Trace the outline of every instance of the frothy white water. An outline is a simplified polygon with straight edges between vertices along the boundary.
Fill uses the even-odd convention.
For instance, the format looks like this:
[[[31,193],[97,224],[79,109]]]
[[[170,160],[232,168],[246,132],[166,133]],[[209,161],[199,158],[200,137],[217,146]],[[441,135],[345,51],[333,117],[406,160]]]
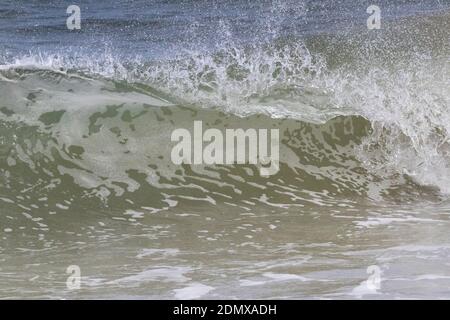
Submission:
[[[438,186],[443,193],[450,193],[450,114],[449,110],[450,102],[450,62],[446,56],[439,59],[422,59],[415,61],[413,65],[398,65],[394,70],[371,69],[366,76],[362,76],[350,80],[353,92],[349,96],[341,95],[344,99],[344,103],[351,103],[364,116],[372,122],[373,132],[364,142],[361,147],[360,158],[373,172],[384,175],[397,174],[406,174],[422,185]]]
[[[372,64],[356,59],[331,68],[328,64],[327,57],[317,52],[313,53],[302,41],[279,39],[271,43],[243,47],[232,44],[214,53],[189,52],[175,60],[152,62],[144,61],[140,58],[123,61],[106,50],[94,60],[84,55],[73,55],[68,58],[61,55],[31,55],[16,59],[0,66],[5,89],[19,82],[25,96],[36,88],[25,87],[31,85],[45,88],[44,94],[48,97],[38,102],[39,106],[30,114],[26,105],[16,105],[17,95],[4,94],[9,109],[19,114],[21,121],[35,121],[45,112],[64,110],[74,114],[88,106],[93,109],[111,104],[125,103],[130,106],[137,103],[159,106],[177,104],[202,109],[213,109],[242,116],[265,114],[273,118],[290,118],[313,123],[323,123],[338,115],[358,115],[367,119],[371,124],[373,131],[357,149],[355,155],[369,171],[378,176],[390,177],[406,174],[420,184],[437,187],[444,193],[450,193],[450,146],[448,141],[450,132],[449,93],[450,70],[448,55],[430,56],[419,55],[392,63]],[[84,91],[84,97],[66,92],[74,81],[60,80],[57,85],[43,73],[41,77],[32,74],[26,80],[11,75],[17,70],[47,70],[71,79],[79,79],[77,92]],[[69,123],[65,122],[60,125],[64,137],[73,137],[73,129],[62,129]],[[135,92],[119,92],[117,85],[121,85]],[[136,93],[143,85],[144,95]]]

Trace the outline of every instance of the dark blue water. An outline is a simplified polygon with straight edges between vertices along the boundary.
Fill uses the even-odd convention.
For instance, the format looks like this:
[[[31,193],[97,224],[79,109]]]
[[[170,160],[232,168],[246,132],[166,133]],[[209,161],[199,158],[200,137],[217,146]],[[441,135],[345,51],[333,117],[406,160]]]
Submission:
[[[322,1],[307,0],[267,1],[185,1],[123,0],[45,1],[3,0],[0,6],[0,55],[14,56],[28,52],[40,52],[49,53],[77,51],[90,52],[109,50],[118,55],[130,57],[137,55],[149,57],[166,57],[175,55],[186,49],[201,50],[214,50],[225,42],[244,43],[265,41],[284,35],[305,36],[319,33],[344,33],[353,28],[365,28],[367,16],[366,9],[373,1],[330,0]],[[394,20],[404,16],[429,14],[433,12],[444,11],[450,7],[450,0],[434,0],[398,1],[382,0],[375,3],[381,7],[382,18],[386,21]],[[81,30],[69,31],[66,26],[67,6],[77,4],[81,10]]]

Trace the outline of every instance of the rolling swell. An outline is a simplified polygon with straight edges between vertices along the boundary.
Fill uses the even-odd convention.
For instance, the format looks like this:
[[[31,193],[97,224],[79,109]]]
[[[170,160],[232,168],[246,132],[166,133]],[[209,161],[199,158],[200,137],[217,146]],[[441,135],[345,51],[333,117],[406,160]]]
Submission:
[[[70,31],[65,28],[65,5],[60,1],[13,1],[4,1],[5,10],[0,11],[0,183],[0,298],[104,298],[185,299],[373,298],[445,298],[449,285],[450,148],[449,81],[450,77],[449,2],[440,0],[380,0],[381,30],[366,30],[367,8],[373,2],[292,0],[236,1],[115,1],[91,0],[81,4],[82,30]],[[173,129],[193,129],[194,121],[203,121],[203,129],[280,129],[280,171],[264,178],[256,165],[174,165],[171,159]],[[70,290],[63,285],[72,266],[80,266],[82,290]],[[379,290],[370,290],[367,279],[375,266],[382,274]]]
[[[390,146],[381,138],[374,143],[370,138],[384,133],[373,127],[369,120],[360,115],[337,115],[331,111],[328,120],[320,122],[285,118],[275,118],[266,113],[240,115],[218,108],[206,108],[174,102],[171,98],[146,85],[95,78],[53,70],[15,68],[2,72],[1,134],[2,138],[0,159],[2,183],[0,199],[10,211],[29,209],[54,213],[71,209],[95,206],[106,212],[112,207],[127,212],[134,217],[139,217],[142,212],[157,212],[171,208],[203,204],[212,205],[219,203],[248,208],[254,205],[261,205],[282,208],[313,205],[330,206],[340,203],[378,200],[413,201],[418,195],[432,199],[439,195],[435,191],[421,187],[401,171],[383,175],[374,172],[362,155]],[[269,178],[260,178],[258,168],[252,165],[176,166],[170,160],[171,147],[170,136],[174,128],[192,128],[194,120],[202,120],[206,127],[219,128],[280,128],[280,172]],[[42,208],[39,203],[45,200]]]
[[[270,42],[243,46],[228,43],[214,53],[192,52],[167,61],[125,60],[106,52],[94,59],[87,55],[35,54],[4,61],[0,69],[0,155],[1,185],[0,200],[12,211],[22,208],[55,212],[74,207],[98,208],[106,213],[112,206],[137,217],[144,211],[155,212],[198,204],[213,205],[219,203],[246,208],[257,204],[281,208],[316,205],[329,206],[346,203],[380,201],[407,202],[419,199],[439,200],[449,193],[450,160],[449,131],[449,83],[448,42],[443,41],[445,35],[432,31],[409,47],[414,36],[395,40],[395,31],[388,28],[391,47],[383,46],[383,37],[372,39],[371,46],[362,43],[362,34],[358,32],[344,40],[338,37],[320,36],[304,40],[283,36]],[[172,131],[177,128],[192,129],[194,120],[202,120],[206,127],[222,130],[229,128],[280,128],[280,172],[268,178],[261,178],[253,165],[175,166],[170,159]],[[432,17],[435,25],[447,27],[446,16]],[[397,27],[406,30],[418,22],[407,20]]]

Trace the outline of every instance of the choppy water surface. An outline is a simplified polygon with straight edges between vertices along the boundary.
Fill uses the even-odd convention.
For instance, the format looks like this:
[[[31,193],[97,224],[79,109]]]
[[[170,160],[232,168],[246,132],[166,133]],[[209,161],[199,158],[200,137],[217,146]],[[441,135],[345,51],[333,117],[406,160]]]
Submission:
[[[382,29],[366,30],[368,2],[332,1],[80,1],[83,29],[74,32],[66,29],[66,1],[2,1],[0,14],[0,298],[99,298],[188,299],[377,298],[450,298],[450,111],[449,1],[381,1]],[[206,128],[280,129],[280,170],[275,176],[261,177],[255,165],[175,165],[171,160],[171,132],[177,128],[190,128],[200,119]],[[68,290],[66,269],[72,265],[80,266],[82,278],[80,290]],[[373,276],[380,276],[380,287],[370,286]]]

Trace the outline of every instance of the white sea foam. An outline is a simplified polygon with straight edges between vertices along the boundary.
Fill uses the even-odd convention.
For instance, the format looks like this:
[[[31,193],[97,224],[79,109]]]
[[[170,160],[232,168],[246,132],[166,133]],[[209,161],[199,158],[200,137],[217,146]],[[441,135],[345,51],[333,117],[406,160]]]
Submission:
[[[199,283],[192,283],[188,286],[180,289],[177,289],[173,290],[175,294],[175,298],[180,300],[197,299],[202,297],[206,295],[216,288]]]

